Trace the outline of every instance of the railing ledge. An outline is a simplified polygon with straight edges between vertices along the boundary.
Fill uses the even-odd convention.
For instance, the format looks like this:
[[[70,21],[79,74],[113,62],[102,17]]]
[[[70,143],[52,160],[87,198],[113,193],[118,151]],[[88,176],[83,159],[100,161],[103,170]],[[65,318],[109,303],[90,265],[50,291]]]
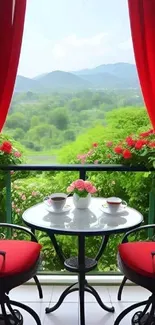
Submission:
[[[126,165],[112,164],[100,164],[96,165],[92,164],[85,165],[79,164],[67,164],[37,165],[22,164],[18,165],[0,165],[0,170],[9,171],[60,171],[95,171],[115,171],[140,172],[144,172],[155,171],[155,168],[145,168],[147,167],[141,165],[133,166]]]

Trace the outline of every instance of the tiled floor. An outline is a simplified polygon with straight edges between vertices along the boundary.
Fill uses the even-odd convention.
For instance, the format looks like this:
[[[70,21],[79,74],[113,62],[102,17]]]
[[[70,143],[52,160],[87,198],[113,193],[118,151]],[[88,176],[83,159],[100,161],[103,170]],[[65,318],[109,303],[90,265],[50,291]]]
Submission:
[[[37,312],[41,319],[42,325],[79,325],[79,315],[78,294],[76,291],[68,296],[58,310],[50,314],[45,314],[45,307],[53,305],[58,299],[60,295],[65,288],[65,286],[42,286],[44,296],[43,300],[39,300],[37,289],[35,285],[27,285],[14,289],[10,294],[10,298],[14,300],[21,301],[30,306]],[[115,313],[114,314],[104,311],[96,302],[94,297],[87,293],[86,294],[85,299],[86,325],[113,325],[114,320],[121,311],[130,305],[136,302],[143,300],[149,296],[149,292],[146,290],[139,287],[133,286],[125,286],[122,297],[122,301],[120,302],[117,301],[117,295],[118,287],[114,286],[95,286],[102,299],[108,306],[114,305],[115,309]],[[24,325],[32,325],[36,324],[32,318],[26,313],[21,312],[24,316]],[[131,314],[122,320],[122,325],[131,325]]]

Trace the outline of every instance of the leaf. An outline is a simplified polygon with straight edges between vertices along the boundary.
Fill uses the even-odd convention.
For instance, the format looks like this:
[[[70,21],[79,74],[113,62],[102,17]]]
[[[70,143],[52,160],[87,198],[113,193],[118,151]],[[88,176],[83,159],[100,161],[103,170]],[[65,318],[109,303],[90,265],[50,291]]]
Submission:
[[[149,172],[145,172],[143,175],[144,178],[148,178],[149,177],[151,173]]]

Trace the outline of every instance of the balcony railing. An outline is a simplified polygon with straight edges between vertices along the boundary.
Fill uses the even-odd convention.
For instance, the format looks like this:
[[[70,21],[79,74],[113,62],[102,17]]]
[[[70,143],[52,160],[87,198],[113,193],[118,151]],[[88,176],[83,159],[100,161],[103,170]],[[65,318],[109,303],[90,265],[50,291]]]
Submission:
[[[153,168],[148,169],[143,166],[137,166],[115,165],[82,165],[78,164],[68,165],[24,165],[20,164],[22,165],[10,165],[6,166],[2,165],[0,166],[0,170],[3,170],[6,175],[6,222],[12,222],[12,216],[11,193],[11,176],[10,171],[45,171],[64,171],[68,172],[73,171],[78,171],[79,173],[79,178],[85,180],[88,172],[143,172],[155,172],[155,169]],[[150,195],[149,204],[149,210],[148,223],[154,223],[155,221],[155,197],[154,195]],[[154,187],[154,182],[152,185],[152,191]]]

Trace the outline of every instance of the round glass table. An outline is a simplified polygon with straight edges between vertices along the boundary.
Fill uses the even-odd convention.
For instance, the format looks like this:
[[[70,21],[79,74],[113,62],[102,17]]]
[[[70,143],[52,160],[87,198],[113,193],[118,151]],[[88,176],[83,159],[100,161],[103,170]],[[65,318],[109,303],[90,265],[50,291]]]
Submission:
[[[73,204],[72,197],[68,197],[64,211],[61,213],[48,212],[49,208],[44,202],[31,207],[24,212],[22,217],[25,223],[30,227],[33,232],[37,229],[46,232],[48,236],[49,236],[60,259],[64,264],[65,268],[71,272],[78,273],[78,282],[70,286],[63,292],[55,306],[46,309],[46,313],[52,312],[60,306],[66,296],[70,293],[77,290],[79,291],[80,307],[80,324],[85,325],[84,298],[84,292],[86,291],[94,295],[100,306],[105,310],[113,313],[115,308],[106,306],[102,301],[96,290],[90,285],[88,283],[85,278],[85,274],[95,268],[105,249],[110,235],[118,233],[124,233],[141,225],[143,217],[138,211],[132,208],[128,207],[125,208],[115,215],[111,215],[105,212],[105,199],[101,198],[92,198],[91,203],[88,209],[76,209]],[[74,256],[68,259],[65,258],[54,234],[70,235],[74,235],[78,237],[78,257]],[[96,256],[93,258],[89,258],[85,256],[85,237],[90,236],[96,236],[101,235],[102,237],[101,245]]]

